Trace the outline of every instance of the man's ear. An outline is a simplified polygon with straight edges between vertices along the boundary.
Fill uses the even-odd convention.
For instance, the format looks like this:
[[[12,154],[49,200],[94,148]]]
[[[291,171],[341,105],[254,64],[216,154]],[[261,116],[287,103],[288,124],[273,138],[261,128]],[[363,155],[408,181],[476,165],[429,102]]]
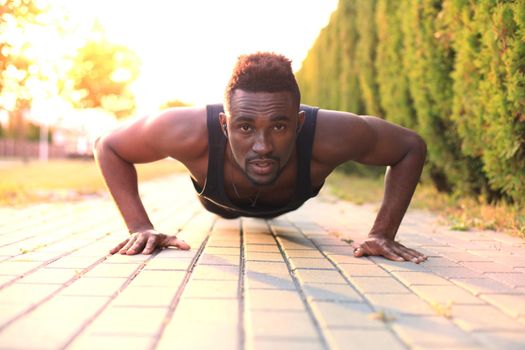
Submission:
[[[304,123],[305,117],[305,112],[303,111],[299,111],[298,115],[297,124],[297,128],[296,133],[298,134],[300,131]]]
[[[227,119],[226,114],[221,112],[219,115],[219,121],[221,128],[221,130],[226,137],[228,137],[227,126]]]

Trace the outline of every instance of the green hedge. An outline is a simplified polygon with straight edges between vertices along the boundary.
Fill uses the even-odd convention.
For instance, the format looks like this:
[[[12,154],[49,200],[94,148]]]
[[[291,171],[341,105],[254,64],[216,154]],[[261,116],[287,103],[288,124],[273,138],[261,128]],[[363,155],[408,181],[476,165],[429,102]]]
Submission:
[[[439,190],[484,198],[489,202],[500,199],[525,204],[525,0],[410,0],[402,1],[380,0],[340,0],[338,8],[334,13],[327,27],[322,30],[297,75],[305,103],[318,105],[324,108],[345,110],[360,114],[376,115],[398,124],[414,129],[427,141],[429,149],[424,179],[430,179]]]

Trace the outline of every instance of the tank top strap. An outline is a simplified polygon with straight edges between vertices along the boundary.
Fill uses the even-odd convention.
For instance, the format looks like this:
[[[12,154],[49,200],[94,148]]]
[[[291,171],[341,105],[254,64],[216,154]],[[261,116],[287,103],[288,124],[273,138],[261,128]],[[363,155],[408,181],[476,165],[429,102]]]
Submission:
[[[307,200],[317,194],[312,190],[310,168],[313,142],[315,133],[316,120],[318,108],[304,105],[300,105],[300,110],[305,112],[305,120],[296,140],[297,154],[297,179],[294,196],[287,205],[277,208],[241,208],[232,204],[226,194],[224,188],[224,155],[227,139],[220,128],[219,115],[223,110],[223,104],[206,105],[207,111],[207,121],[209,150],[208,157],[208,170],[204,186],[202,190],[194,180],[193,183],[205,208],[224,217],[234,217],[243,216],[267,218],[277,216],[298,208]]]
[[[218,186],[223,186],[224,151],[227,140],[222,131],[221,130],[218,115],[223,112],[223,104],[212,104],[206,106],[207,112],[208,143],[209,147],[208,162],[208,168],[206,182],[201,195],[203,195],[215,193],[220,190]]]
[[[301,203],[314,196],[311,180],[311,161],[316,125],[317,113],[320,108],[301,105],[300,110],[305,112],[304,123],[298,136],[297,142],[296,144],[298,152],[298,164],[297,195],[296,200]]]

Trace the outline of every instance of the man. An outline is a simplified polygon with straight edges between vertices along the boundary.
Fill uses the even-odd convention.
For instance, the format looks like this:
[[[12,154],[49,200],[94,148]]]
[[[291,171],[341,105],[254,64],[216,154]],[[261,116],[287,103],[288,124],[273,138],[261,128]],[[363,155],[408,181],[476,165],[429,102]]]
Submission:
[[[150,162],[171,157],[183,163],[189,171],[200,200],[206,209],[226,218],[245,216],[270,218],[298,208],[309,198],[316,196],[327,176],[339,165],[347,161],[355,161],[365,164],[389,166],[386,176],[384,199],[368,238],[355,251],[354,256],[376,255],[399,261],[423,262],[426,258],[423,254],[399,244],[394,239],[419,179],[426,155],[426,144],[416,133],[372,116],[360,116],[345,112],[319,109],[300,105],[300,93],[288,59],[272,53],[258,53],[239,57],[226,90],[224,105],[211,105],[204,108],[173,108],[135,121],[98,140],[95,147],[95,155],[107,185],[132,235],[112,249],[110,253],[133,254],[150,254],[157,248],[172,246],[187,250],[190,246],[175,236],[156,231],[149,219],[138,194],[136,173],[133,163]]]

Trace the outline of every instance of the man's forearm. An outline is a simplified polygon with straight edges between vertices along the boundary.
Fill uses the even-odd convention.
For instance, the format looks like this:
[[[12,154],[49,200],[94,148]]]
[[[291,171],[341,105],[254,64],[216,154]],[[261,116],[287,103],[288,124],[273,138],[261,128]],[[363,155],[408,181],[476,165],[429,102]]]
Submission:
[[[384,197],[379,211],[373,226],[370,232],[369,236],[379,236],[393,240],[395,236],[411,200],[421,174],[426,155],[426,147],[423,141],[419,139],[401,161],[392,166],[388,167],[385,177],[385,186]]]
[[[106,185],[112,196],[130,232],[153,228],[139,195],[138,188],[137,172],[134,165],[119,157],[108,144],[104,142],[104,138],[96,141],[95,156],[99,167],[105,180]]]

